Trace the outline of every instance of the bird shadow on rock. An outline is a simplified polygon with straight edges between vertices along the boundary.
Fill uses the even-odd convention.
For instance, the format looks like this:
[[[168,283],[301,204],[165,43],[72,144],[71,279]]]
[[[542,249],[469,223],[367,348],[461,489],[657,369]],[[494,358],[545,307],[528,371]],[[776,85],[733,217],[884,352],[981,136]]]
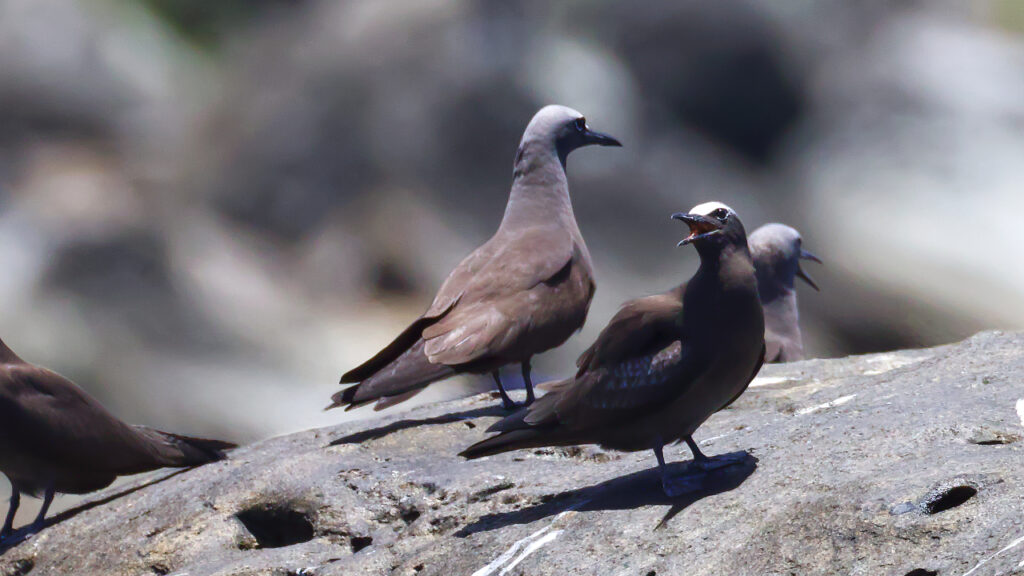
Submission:
[[[68,509],[45,520],[40,532],[54,525],[70,519],[84,512],[109,503],[143,489],[160,483],[194,469],[194,468],[182,468],[135,485],[130,485],[111,494],[98,499],[84,502],[78,506]],[[31,526],[25,526],[0,543],[0,558],[12,548],[24,542],[38,532],[30,532]]]
[[[500,406],[497,405],[458,412],[429,418],[398,420],[387,425],[350,434],[331,441],[328,446],[335,446],[359,443],[382,438],[393,433],[407,429],[430,425],[440,425],[463,421],[470,421],[479,417],[492,416],[505,417],[510,413]]]
[[[656,467],[619,477],[587,487],[564,492],[545,498],[543,503],[519,510],[485,515],[458,531],[454,536],[463,538],[479,532],[485,532],[517,524],[528,524],[569,510],[578,511],[594,511],[635,509],[647,506],[668,505],[669,509],[654,529],[663,528],[676,515],[703,498],[730,491],[738,487],[756,470],[758,460],[745,450],[717,456],[736,460],[732,464],[711,470],[702,470],[691,461],[669,464],[668,469],[673,478],[684,479],[692,489],[673,498],[665,494],[662,485],[660,470]]]

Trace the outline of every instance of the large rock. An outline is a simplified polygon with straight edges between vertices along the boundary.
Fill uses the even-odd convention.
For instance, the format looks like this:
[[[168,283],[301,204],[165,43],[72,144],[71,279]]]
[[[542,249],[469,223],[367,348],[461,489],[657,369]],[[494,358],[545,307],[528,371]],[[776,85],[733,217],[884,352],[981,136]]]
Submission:
[[[932,349],[769,367],[735,406],[713,417],[696,435],[708,454],[746,453],[742,462],[704,475],[689,469],[686,449],[671,449],[676,473],[693,475],[694,493],[672,500],[663,496],[651,453],[619,454],[590,447],[523,451],[466,463],[455,456],[500,415],[489,395],[425,407],[381,421],[359,422],[272,439],[237,450],[229,461],[181,473],[157,473],[92,498],[93,504],[65,513],[41,534],[0,555],[1,574],[355,575],[366,574],[499,576],[520,574],[687,575],[762,574],[965,575],[1024,574],[1024,427],[1024,336],[987,333],[956,345]]]

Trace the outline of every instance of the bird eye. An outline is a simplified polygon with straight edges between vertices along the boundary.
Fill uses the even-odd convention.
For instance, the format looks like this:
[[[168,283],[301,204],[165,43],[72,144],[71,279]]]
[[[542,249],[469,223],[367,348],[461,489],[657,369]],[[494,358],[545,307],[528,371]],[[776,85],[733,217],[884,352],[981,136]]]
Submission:
[[[719,219],[724,221],[728,216],[728,211],[722,208],[718,208],[712,212],[712,215]]]
[[[579,117],[574,123],[575,129],[580,132],[583,132],[586,128],[586,121],[584,117]]]

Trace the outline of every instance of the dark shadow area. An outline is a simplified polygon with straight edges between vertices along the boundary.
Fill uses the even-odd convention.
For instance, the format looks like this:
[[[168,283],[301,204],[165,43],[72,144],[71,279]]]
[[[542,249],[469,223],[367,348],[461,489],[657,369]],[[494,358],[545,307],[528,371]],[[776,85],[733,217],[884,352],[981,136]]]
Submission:
[[[466,421],[485,416],[505,416],[509,413],[499,405],[481,408],[448,414],[430,418],[400,420],[384,426],[354,433],[331,441],[328,446],[335,446],[363,442],[378,439],[399,431],[420,426],[448,424],[453,422]]]
[[[930,495],[924,502],[924,509],[929,514],[936,514],[956,507],[965,503],[976,495],[978,491],[975,487],[967,485],[961,485],[948,488]]]
[[[735,464],[708,471],[700,470],[692,461],[670,464],[668,470],[676,478],[686,477],[687,482],[693,486],[693,490],[672,499],[663,492],[660,471],[655,467],[583,488],[560,493],[541,504],[515,511],[485,515],[456,533],[456,537],[466,537],[476,533],[489,531],[515,524],[528,524],[567,510],[586,511],[634,509],[654,505],[666,505],[670,507],[655,529],[661,528],[676,515],[694,503],[704,498],[729,491],[739,487],[757,468],[757,459],[744,450],[719,456],[738,460]]]
[[[178,475],[189,471],[194,468],[183,468],[174,470],[163,476],[158,477],[135,486],[131,486],[100,499],[86,502],[46,519],[41,530],[70,519],[81,513],[111,502],[145,488],[165,481]],[[0,543],[0,557],[9,550],[31,537],[35,533],[25,533],[31,526],[26,526],[14,532],[12,536]]]
[[[239,512],[235,516],[255,539],[260,549],[273,548],[281,548],[307,542],[313,539],[315,534],[314,527],[307,513],[284,505],[270,504],[261,504]]]

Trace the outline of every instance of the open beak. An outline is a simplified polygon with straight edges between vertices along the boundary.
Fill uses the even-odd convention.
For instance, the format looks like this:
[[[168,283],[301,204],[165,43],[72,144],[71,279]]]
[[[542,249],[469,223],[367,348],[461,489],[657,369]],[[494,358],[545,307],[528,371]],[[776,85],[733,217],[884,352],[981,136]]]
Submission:
[[[602,146],[610,146],[621,147],[622,145],[617,139],[607,134],[590,130],[589,127],[583,133],[584,140],[588,144],[594,144]]]
[[[819,292],[821,290],[814,281],[802,268],[798,261],[796,276],[802,279],[814,289]],[[808,250],[801,249],[800,259],[809,260],[822,264],[822,260]]]
[[[805,250],[806,249],[801,249],[800,258],[801,259],[811,260],[820,264],[824,264],[819,257],[809,251]]]
[[[690,234],[678,243],[678,246],[684,246],[693,242],[704,239],[721,232],[721,224],[714,220],[698,214],[674,213],[671,218],[682,221],[688,225],[690,229]]]

